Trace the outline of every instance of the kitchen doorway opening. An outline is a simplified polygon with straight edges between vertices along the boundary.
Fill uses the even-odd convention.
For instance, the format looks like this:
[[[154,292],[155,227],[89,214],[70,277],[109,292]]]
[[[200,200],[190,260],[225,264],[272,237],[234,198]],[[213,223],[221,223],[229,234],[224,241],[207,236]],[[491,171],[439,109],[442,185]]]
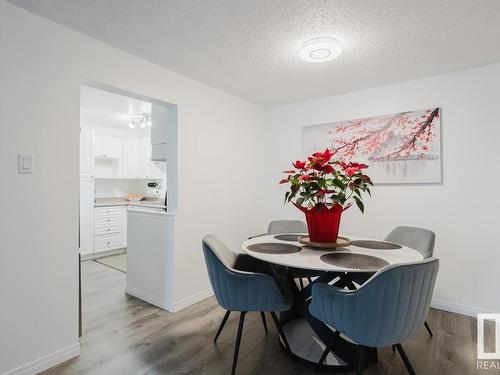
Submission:
[[[175,105],[106,85],[91,83],[80,86],[80,142],[79,153],[80,182],[79,275],[79,333],[81,337],[87,325],[92,326],[93,322],[103,310],[94,308],[99,304],[114,297],[125,305],[130,298],[124,294],[129,260],[128,249],[130,232],[128,216],[136,212],[174,212],[177,207],[177,109]]]

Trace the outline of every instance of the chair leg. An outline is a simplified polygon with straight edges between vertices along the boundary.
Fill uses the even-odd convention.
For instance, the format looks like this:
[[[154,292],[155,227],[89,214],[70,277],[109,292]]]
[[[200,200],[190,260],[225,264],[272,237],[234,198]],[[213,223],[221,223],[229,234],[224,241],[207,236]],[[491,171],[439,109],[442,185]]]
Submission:
[[[433,333],[428,323],[427,322],[426,320],[424,323],[424,325],[428,332],[431,337],[433,337]]]
[[[235,374],[238,356],[240,345],[243,328],[246,312],[241,312],[239,322],[237,334],[234,351],[233,357],[233,361],[231,375]]]
[[[276,312],[270,312],[270,313],[278,331],[278,332],[282,339],[286,348],[286,350],[290,353],[288,354],[292,354],[289,344],[285,335],[283,331],[280,323],[275,313]]]
[[[217,332],[215,337],[214,339],[214,343],[216,342],[219,336],[222,331],[223,328],[226,323],[229,316],[231,312],[232,311],[226,311],[226,312],[220,325]]]
[[[407,370],[410,375],[415,375],[415,372],[404,350],[401,344],[396,344],[396,347],[404,363]]]
[[[337,339],[340,335],[340,331],[335,331],[335,332],[332,337],[328,342],[322,355],[319,361],[316,366],[316,371],[319,371],[320,368],[323,363],[327,357],[327,356],[333,347]]]
[[[394,345],[392,345],[392,350],[394,354],[396,350],[396,346]]]
[[[307,279],[309,284],[312,284],[312,280],[309,276]]]
[[[299,283],[302,291],[304,289],[304,285],[303,280],[302,278],[299,278]]]
[[[267,325],[265,314],[264,312],[260,312],[263,324],[266,334],[268,334],[268,330]]]
[[[357,370],[356,374],[359,375],[361,375],[363,370],[364,364],[365,347],[361,345],[359,347],[359,351],[357,369],[355,370]]]

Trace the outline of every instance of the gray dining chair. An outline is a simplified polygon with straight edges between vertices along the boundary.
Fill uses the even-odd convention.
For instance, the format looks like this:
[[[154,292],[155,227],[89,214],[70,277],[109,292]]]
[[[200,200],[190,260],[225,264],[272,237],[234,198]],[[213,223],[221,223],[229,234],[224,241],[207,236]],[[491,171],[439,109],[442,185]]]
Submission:
[[[274,220],[269,223],[266,233],[251,236],[249,239],[262,236],[269,235],[281,234],[292,233],[307,233],[307,228],[306,224],[302,221],[298,220]]]
[[[269,274],[244,271],[236,269],[237,257],[219,238],[213,235],[207,235],[203,238],[202,246],[210,282],[219,305],[226,309],[226,313],[216,334],[214,342],[216,342],[231,312],[236,311],[240,312],[238,328],[233,357],[232,375],[235,373],[246,312],[261,312],[262,317],[265,311],[270,313],[288,353],[291,353],[290,347],[276,315],[277,311],[288,311],[292,305],[292,299],[282,292],[275,279]]]
[[[328,343],[319,361],[318,366],[323,363],[339,336],[343,334],[358,344],[359,350],[357,369],[357,374],[361,374],[364,363],[365,347],[377,348],[395,345],[409,373],[415,373],[401,343],[414,337],[422,325],[428,313],[439,266],[439,261],[433,257],[422,261],[390,266],[378,272],[359,288],[355,290],[347,290],[323,283],[315,283],[312,288],[312,298],[309,310],[313,316],[336,330]]]
[[[261,236],[268,235],[272,235],[292,233],[301,233],[305,234],[308,232],[306,223],[302,221],[298,220],[274,220],[269,223],[268,228],[266,233],[250,237],[248,238],[250,239]],[[290,273],[293,278],[298,279],[301,289],[304,289],[304,280],[302,279],[307,279],[310,285],[312,282],[312,277],[316,277],[319,276],[317,272],[296,269],[289,269]]]
[[[307,233],[307,228],[306,224],[302,221],[298,220],[276,220],[270,222],[268,226],[267,234],[295,233]]]
[[[420,252],[424,259],[432,257],[435,243],[435,233],[432,231],[427,229],[407,226],[398,226],[391,231],[385,238],[386,241],[397,243],[411,248]],[[433,337],[433,333],[427,321],[425,319],[424,325],[430,336]]]

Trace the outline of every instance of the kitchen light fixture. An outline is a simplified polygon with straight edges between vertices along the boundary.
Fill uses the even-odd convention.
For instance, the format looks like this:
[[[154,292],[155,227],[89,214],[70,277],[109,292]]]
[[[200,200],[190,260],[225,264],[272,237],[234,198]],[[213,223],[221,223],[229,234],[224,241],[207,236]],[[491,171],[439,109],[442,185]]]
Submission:
[[[303,44],[299,53],[300,58],[305,61],[310,62],[314,62],[316,63],[330,61],[336,58],[340,55],[342,51],[342,47],[340,43],[337,39],[330,37],[317,37],[307,41]]]
[[[129,127],[132,129],[136,129],[134,128],[138,127],[142,128],[151,127],[151,115],[146,113],[141,116],[131,116],[129,119]]]

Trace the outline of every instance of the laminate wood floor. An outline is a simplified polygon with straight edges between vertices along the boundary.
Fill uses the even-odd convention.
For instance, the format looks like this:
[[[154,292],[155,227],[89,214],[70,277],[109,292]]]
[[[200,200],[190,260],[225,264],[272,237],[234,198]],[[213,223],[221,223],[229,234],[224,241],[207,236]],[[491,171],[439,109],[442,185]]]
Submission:
[[[221,375],[230,373],[232,357],[238,318],[238,314],[233,312],[216,345],[212,340],[224,313],[212,297],[174,315],[135,298],[125,295],[125,274],[93,261],[87,261],[82,264],[83,333],[80,356],[43,373],[47,375],[74,374],[110,375],[133,374],[196,374]],[[430,338],[424,328],[414,340],[403,344],[417,374],[459,375],[464,374],[500,374],[500,370],[476,370],[476,319],[432,309],[427,319],[435,333],[434,338]],[[300,375],[316,373],[291,360],[279,349],[277,334],[268,316],[269,335],[265,335],[259,313],[249,313],[246,320],[237,371],[237,375]],[[394,354],[390,348],[379,349],[379,363],[364,372],[364,374],[407,374],[399,354]]]

